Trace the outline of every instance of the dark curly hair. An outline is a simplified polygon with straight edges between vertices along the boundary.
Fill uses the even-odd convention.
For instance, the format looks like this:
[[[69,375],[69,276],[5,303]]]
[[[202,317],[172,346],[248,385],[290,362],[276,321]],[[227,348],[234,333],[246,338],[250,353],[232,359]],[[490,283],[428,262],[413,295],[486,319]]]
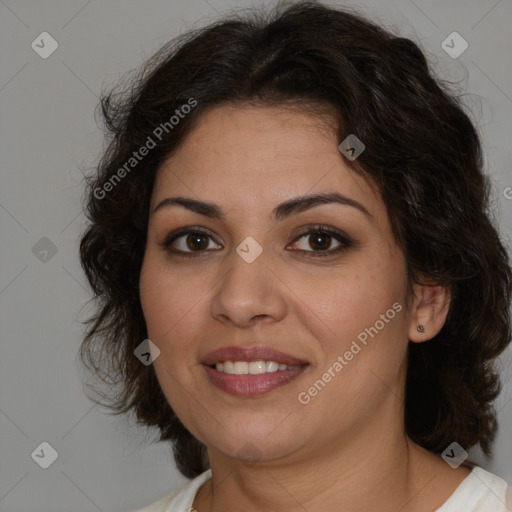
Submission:
[[[336,9],[314,2],[280,3],[274,10],[243,13],[188,32],[167,44],[134,75],[102,97],[101,106],[109,140],[95,174],[86,177],[85,209],[89,222],[80,238],[81,263],[94,294],[95,312],[86,322],[87,328],[80,351],[81,362],[103,382],[120,389],[100,394],[115,414],[133,412],[140,425],[159,428],[160,441],[171,440],[178,469],[190,479],[209,467],[205,446],[193,437],[178,419],[163,394],[152,365],[142,365],[133,351],[148,336],[139,295],[139,278],[145,248],[150,200],[157,168],[181,144],[207,108],[220,104],[286,107],[318,112],[321,105],[336,119],[339,141],[354,133],[367,147],[356,161],[346,163],[377,187],[387,208],[393,231],[407,262],[409,293],[412,283],[447,285],[453,297],[447,319],[441,331],[428,343],[409,343],[405,403],[405,427],[408,437],[426,449],[439,454],[454,440],[467,449],[478,444],[488,456],[498,427],[492,403],[502,389],[494,361],[510,342],[509,306],[512,280],[508,257],[489,208],[489,180],[483,173],[482,149],[478,133],[452,84],[434,76],[421,49],[410,39],[396,36],[352,9]],[[177,125],[169,119],[184,111]],[[151,141],[150,151],[139,151]]]

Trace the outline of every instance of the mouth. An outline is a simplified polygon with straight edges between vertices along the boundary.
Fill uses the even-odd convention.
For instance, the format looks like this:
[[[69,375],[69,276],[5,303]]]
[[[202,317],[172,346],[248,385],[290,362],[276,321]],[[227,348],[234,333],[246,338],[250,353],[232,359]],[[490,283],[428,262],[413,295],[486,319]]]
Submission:
[[[212,384],[223,391],[233,395],[245,397],[253,397],[265,394],[294,380],[307,370],[310,364],[305,361],[268,347],[259,346],[250,348],[232,347],[217,350],[207,355],[201,363],[206,374]]]

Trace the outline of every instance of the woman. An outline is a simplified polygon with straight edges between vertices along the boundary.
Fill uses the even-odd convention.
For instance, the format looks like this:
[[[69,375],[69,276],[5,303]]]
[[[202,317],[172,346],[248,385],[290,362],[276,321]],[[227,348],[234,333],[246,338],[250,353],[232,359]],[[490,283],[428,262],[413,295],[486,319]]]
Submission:
[[[477,444],[489,455],[497,426],[493,404],[501,385],[491,362],[509,345],[511,274],[508,257],[488,213],[488,180],[483,174],[479,135],[455,96],[429,70],[424,54],[412,41],[395,36],[353,12],[336,10],[314,3],[299,3],[264,15],[221,21],[166,45],[118,98],[111,94],[101,101],[112,140],[88,189],[88,215],[91,222],[81,240],[81,262],[99,302],[82,347],[82,359],[105,381],[122,385],[109,404],[117,413],[133,411],[141,425],[158,427],[161,440],[171,441],[178,469],[192,481],[143,511],[321,510],[330,511],[507,511],[506,482],[469,461],[467,450]]]

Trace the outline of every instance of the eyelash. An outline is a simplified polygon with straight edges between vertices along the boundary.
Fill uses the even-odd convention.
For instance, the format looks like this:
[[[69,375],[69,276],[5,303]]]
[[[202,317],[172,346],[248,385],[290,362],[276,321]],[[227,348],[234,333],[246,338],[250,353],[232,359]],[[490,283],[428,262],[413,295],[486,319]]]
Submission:
[[[319,234],[331,236],[341,244],[338,248],[327,251],[314,251],[316,250],[307,251],[298,249],[298,251],[304,253],[314,253],[306,257],[325,257],[334,255],[352,247],[354,243],[352,239],[342,232],[323,225],[317,225],[315,226],[310,226],[296,237],[292,243],[298,242],[301,238],[315,234]],[[165,250],[179,256],[188,257],[196,257],[204,255],[207,250],[195,251],[178,251],[170,249],[172,243],[184,235],[205,235],[212,238],[209,233],[195,226],[181,228],[169,234],[164,241],[158,244]]]

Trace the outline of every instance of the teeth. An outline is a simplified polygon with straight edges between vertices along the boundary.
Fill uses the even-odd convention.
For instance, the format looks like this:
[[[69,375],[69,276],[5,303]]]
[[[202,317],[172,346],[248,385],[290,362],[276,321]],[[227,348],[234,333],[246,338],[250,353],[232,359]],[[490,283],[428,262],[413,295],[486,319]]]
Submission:
[[[247,374],[249,365],[247,362],[243,361],[236,361],[238,362],[233,362],[233,373],[237,375],[240,375]]]
[[[248,372],[253,375],[264,373],[266,372],[266,365],[265,361],[253,361],[248,364]]]
[[[266,364],[266,371],[269,372],[273,372],[277,371],[279,366],[278,363],[277,363],[273,361],[267,361]]]
[[[223,364],[224,368],[223,371],[226,373],[230,374],[234,374],[234,366],[233,362],[227,361]]]
[[[217,370],[228,374],[243,375],[249,374],[254,375],[265,373],[275,372],[279,370],[294,370],[300,368],[300,365],[295,366],[291,366],[273,361],[267,361],[260,360],[251,362],[241,361],[228,361],[216,363],[215,368]]]

